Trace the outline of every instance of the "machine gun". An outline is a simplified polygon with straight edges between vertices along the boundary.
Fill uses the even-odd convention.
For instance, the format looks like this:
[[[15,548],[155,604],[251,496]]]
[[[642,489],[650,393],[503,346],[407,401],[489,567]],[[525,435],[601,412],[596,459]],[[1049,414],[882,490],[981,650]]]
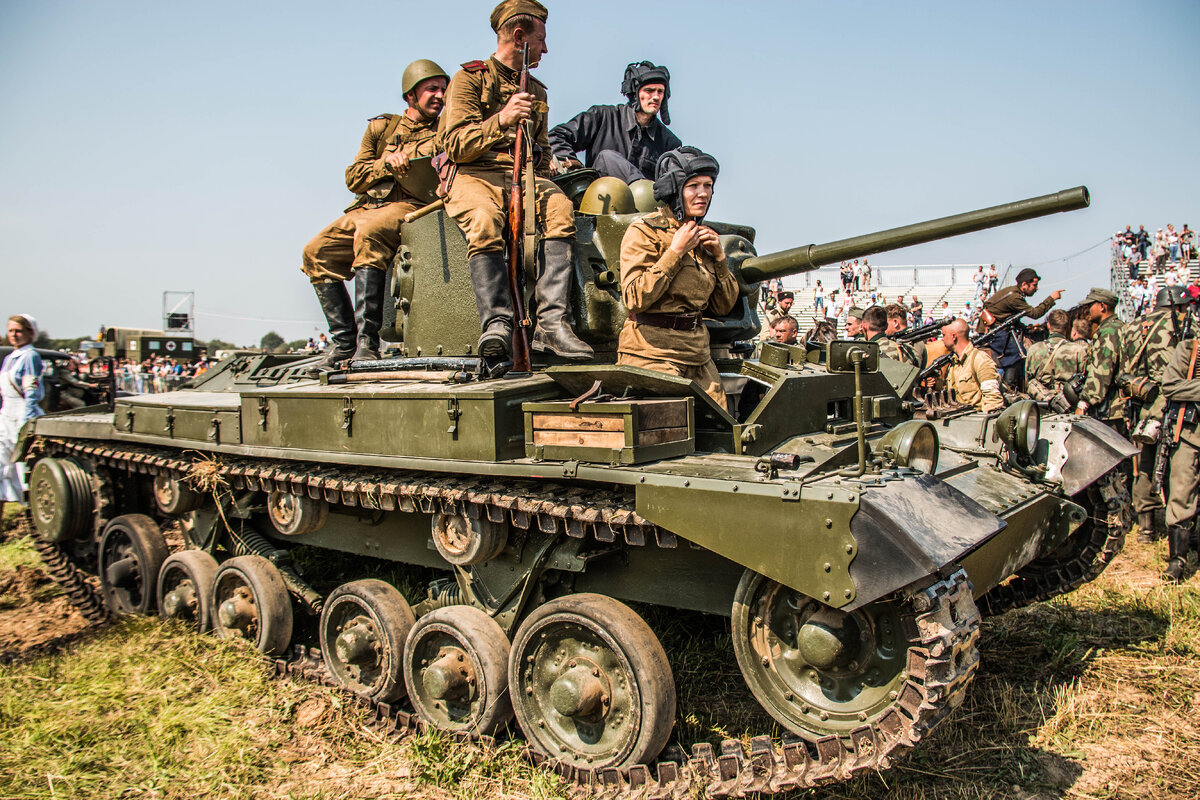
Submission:
[[[971,337],[971,343],[978,348],[988,344],[994,338],[1002,332],[1011,330],[1019,325],[1022,314],[1015,314],[1003,322],[993,325],[989,330]],[[923,380],[935,374],[953,358],[954,352],[949,352],[933,361],[919,374],[918,381]]]
[[[922,326],[904,330],[891,337],[895,341],[902,343],[910,343],[919,341],[923,341],[940,332],[941,328],[953,322],[954,317],[947,317]]]

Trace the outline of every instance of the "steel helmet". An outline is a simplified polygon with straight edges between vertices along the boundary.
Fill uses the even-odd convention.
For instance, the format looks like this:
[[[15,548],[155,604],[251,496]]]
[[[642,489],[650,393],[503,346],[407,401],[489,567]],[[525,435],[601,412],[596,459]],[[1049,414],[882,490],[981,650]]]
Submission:
[[[1157,292],[1155,303],[1156,308],[1160,308],[1180,306],[1185,306],[1193,303],[1192,298],[1184,287],[1180,286],[1169,286],[1161,289]]]
[[[611,177],[601,177],[590,184],[584,195],[580,205],[580,212],[595,215],[631,214],[636,211],[633,193],[625,182],[619,178]]]
[[[654,197],[653,190],[653,181],[647,178],[643,178],[632,182],[629,187],[633,195],[635,207],[638,212],[652,212],[657,209],[658,204]]]
[[[403,95],[407,95],[421,82],[430,78],[439,77],[450,79],[446,72],[436,63],[427,59],[419,59],[409,64],[405,69],[402,76],[401,86]]]

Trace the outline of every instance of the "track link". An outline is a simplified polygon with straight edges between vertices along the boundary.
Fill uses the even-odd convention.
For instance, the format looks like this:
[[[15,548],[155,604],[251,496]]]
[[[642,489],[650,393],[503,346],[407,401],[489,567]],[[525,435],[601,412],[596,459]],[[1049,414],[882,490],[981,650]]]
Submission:
[[[798,738],[752,737],[748,750],[736,739],[691,745],[689,752],[677,745],[669,746],[658,763],[618,769],[590,770],[557,763],[526,746],[523,753],[532,764],[555,773],[571,784],[573,796],[621,800],[708,797],[741,797],[829,785],[890,767],[960,705],[979,664],[980,618],[966,574],[961,570],[909,596],[913,632],[906,670],[909,677],[897,695],[893,711],[843,737],[829,736],[812,743]],[[675,536],[643,520],[631,509],[632,495],[619,489],[573,497],[571,487],[545,487],[533,482],[484,483],[472,479],[411,473],[340,469],[308,464],[262,465],[246,458],[219,463],[220,474],[235,488],[295,491],[301,487],[312,496],[369,508],[486,514],[497,521],[510,519],[514,525],[611,542],[619,535],[630,545],[678,546]],[[45,441],[47,452],[85,454],[103,465],[146,474],[168,471],[184,478],[196,461],[142,447],[115,447],[53,440]],[[54,577],[89,620],[98,621],[108,618],[101,597],[61,548],[39,542],[38,547]],[[340,688],[325,669],[319,649],[296,646],[290,658],[274,660],[276,675],[313,681]],[[424,728],[422,721],[406,707],[358,699],[372,709],[379,727],[399,737]],[[486,746],[494,742],[490,737],[473,737]]]
[[[70,601],[87,621],[100,624],[109,618],[109,613],[100,590],[83,571],[76,566],[62,547],[44,540],[38,535],[27,512],[18,519],[18,529],[21,535],[30,537],[50,576],[62,589]]]

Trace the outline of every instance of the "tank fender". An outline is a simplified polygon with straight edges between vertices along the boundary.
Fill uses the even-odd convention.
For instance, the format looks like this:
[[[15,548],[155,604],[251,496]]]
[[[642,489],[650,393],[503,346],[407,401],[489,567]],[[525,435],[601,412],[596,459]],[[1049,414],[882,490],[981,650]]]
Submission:
[[[851,521],[851,532],[856,540],[858,553],[850,566],[850,575],[856,587],[856,597],[842,610],[851,611],[955,564],[1005,527],[1007,523],[958,489],[930,475],[921,475],[904,480],[886,481],[862,493],[858,512]]]
[[[1057,415],[1044,419],[1040,429],[1038,447],[1034,460],[1047,466],[1045,481],[1062,484],[1064,495],[1073,496],[1100,478],[1126,459],[1140,452],[1139,448],[1103,422],[1091,418],[1066,415]]]

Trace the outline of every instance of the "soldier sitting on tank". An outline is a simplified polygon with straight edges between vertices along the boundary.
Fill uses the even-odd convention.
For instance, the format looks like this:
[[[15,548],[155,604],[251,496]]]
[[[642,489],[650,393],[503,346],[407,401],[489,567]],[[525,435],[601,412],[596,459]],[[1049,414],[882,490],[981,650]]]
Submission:
[[[787,316],[777,318],[770,326],[771,340],[783,344],[796,344],[798,336],[798,321],[793,317]]]
[[[606,176],[618,177],[628,183],[653,177],[656,163],[661,155],[682,145],[682,141],[665,126],[671,122],[667,104],[670,96],[670,74],[666,67],[645,61],[627,65],[620,90],[628,99],[624,105],[595,105],[566,122],[556,126],[550,131],[549,138],[555,157],[568,168],[580,167],[576,153],[586,151],[586,165]]]
[[[405,215],[426,204],[406,193],[400,182],[413,159],[434,155],[434,137],[449,78],[437,63],[424,59],[412,62],[402,74],[402,91],[408,107],[402,115],[386,114],[370,119],[355,160],[345,171],[346,186],[359,196],[344,214],[319,233],[304,247],[302,270],[310,278],[327,321],[334,344],[312,371],[332,370],[344,362],[378,359],[386,274],[400,243],[400,227]],[[356,295],[352,301],[343,282],[353,277]]]
[[[1027,298],[1033,296],[1038,290],[1040,277],[1033,269],[1027,268],[1018,272],[1015,284],[993,294],[984,302],[978,330],[982,332],[989,326],[1003,322],[1015,315],[1025,316],[1035,319],[1047,313],[1061,296],[1062,290],[1053,291],[1042,303],[1035,307],[1028,303]],[[1021,331],[1002,331],[988,343],[1008,386],[1020,386],[1023,382],[1024,359],[1019,341]]]
[[[536,172],[536,222],[541,231],[536,284],[537,322],[530,345],[534,351],[549,351],[572,360],[592,358],[594,350],[574,334],[566,320],[573,271],[572,242],[575,232],[573,204],[548,178],[550,154],[546,131],[548,110],[545,86],[530,76],[527,92],[519,91],[523,47],[527,45],[531,70],[546,53],[546,8],[535,0],[506,0],[494,8],[489,20],[497,36],[497,51],[486,61],[467,62],[450,82],[437,140],[457,168],[446,199],[446,209],[462,230],[467,242],[467,257],[482,329],[478,352],[487,359],[501,359],[511,354],[515,312],[506,269],[504,231],[516,133],[521,122],[529,121]]]
[[[942,328],[942,341],[948,351],[953,353],[946,375],[946,386],[953,391],[958,403],[986,412],[998,411],[1004,407],[1004,399],[999,390],[999,379],[994,361],[989,355],[977,349],[970,339],[968,323],[960,318]]]
[[[862,324],[866,341],[878,343],[880,355],[899,361],[907,360],[902,352],[899,344],[887,336],[888,318],[884,307],[876,305],[866,309],[863,314]]]
[[[686,146],[662,155],[657,165],[653,196],[662,203],[659,210],[634,222],[625,233],[620,253],[622,298],[628,314],[618,340],[618,364],[641,367],[694,380],[721,408],[728,408],[722,382],[711,355],[709,337],[703,314],[727,315],[738,301],[739,287],[729,268],[718,234],[702,222],[710,206],[719,166],[714,158],[693,147]]]
[[[857,306],[853,306],[848,310],[845,328],[845,332],[846,338],[855,339],[861,339],[866,337],[864,335],[865,331],[863,324],[864,309]]]
[[[1054,309],[1047,316],[1047,326],[1049,333],[1047,340],[1030,345],[1026,358],[1026,380],[1025,391],[1035,400],[1048,402],[1053,410],[1063,414],[1073,410],[1078,399],[1078,392],[1081,387],[1081,377],[1087,369],[1087,342],[1069,339],[1070,320],[1067,311]]]

